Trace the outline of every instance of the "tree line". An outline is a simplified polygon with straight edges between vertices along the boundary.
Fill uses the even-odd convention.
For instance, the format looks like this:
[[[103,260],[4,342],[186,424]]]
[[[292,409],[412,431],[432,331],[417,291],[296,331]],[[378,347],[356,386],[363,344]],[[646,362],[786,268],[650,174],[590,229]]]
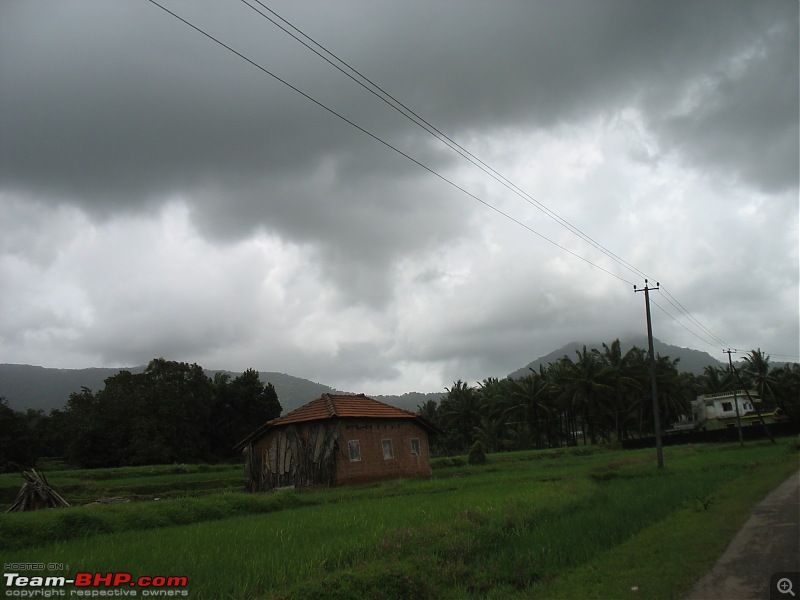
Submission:
[[[649,355],[646,350],[635,346],[627,352],[622,352],[619,339],[608,345],[602,343],[602,349],[579,350],[574,357],[566,356],[519,379],[486,378],[473,388],[459,379],[439,402],[432,400],[418,406],[421,415],[444,431],[434,442],[434,452],[441,454],[463,453],[478,441],[491,452],[554,447],[582,443],[596,444],[654,435]],[[690,401],[700,395],[746,388],[756,390],[763,401],[763,410],[771,412],[778,408],[788,418],[800,422],[800,365],[794,364],[772,368],[769,357],[760,350],[752,350],[744,360],[744,366],[732,372],[730,366],[707,366],[700,376],[678,371],[679,360],[656,355],[656,376],[661,430],[691,414]]]
[[[59,457],[78,467],[109,467],[180,462],[214,462],[234,456],[233,446],[259,425],[280,415],[282,408],[272,383],[262,384],[258,371],[251,369],[234,378],[225,373],[218,373],[211,379],[200,366],[158,358],[150,362],[145,371],[137,375],[125,370],[105,380],[105,388],[96,392],[86,388],[71,394],[63,410],[53,410],[48,416],[41,411],[13,412],[4,400],[0,404],[0,468],[17,468],[32,465],[39,457]]]
[[[233,446],[261,424],[280,415],[282,408],[273,384],[262,384],[257,370],[249,369],[235,378],[220,372],[210,379],[199,365],[159,359],[153,360],[141,375],[124,370],[105,380],[105,388],[96,392],[86,388],[70,395],[65,407],[45,415],[43,411],[14,411],[0,398],[0,470],[32,466],[39,457],[56,457],[78,467],[108,467],[180,462],[213,462],[234,457]],[[486,378],[473,388],[459,379],[438,402],[431,399],[418,407],[421,415],[443,431],[431,441],[434,454],[462,453],[479,441],[490,452],[610,442],[653,435],[653,423],[649,357],[645,350],[636,346],[623,354],[619,339],[599,349],[583,349],[517,379]],[[737,377],[728,366],[707,366],[701,376],[679,372],[677,360],[656,356],[656,374],[661,424],[664,428],[690,414],[690,402],[698,395],[745,388],[757,390],[767,412],[779,408],[786,417],[800,423],[800,367],[797,363],[773,368],[769,356],[756,349],[747,355]]]

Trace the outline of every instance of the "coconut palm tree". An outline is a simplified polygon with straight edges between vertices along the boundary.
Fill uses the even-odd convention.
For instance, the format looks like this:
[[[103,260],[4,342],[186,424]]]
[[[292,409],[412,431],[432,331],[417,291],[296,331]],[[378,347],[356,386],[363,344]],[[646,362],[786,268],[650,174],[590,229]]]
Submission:
[[[570,408],[581,417],[583,423],[584,441],[588,430],[589,437],[592,444],[596,444],[598,433],[603,433],[602,429],[603,421],[609,411],[609,404],[608,400],[614,390],[613,383],[610,371],[597,357],[596,353],[588,351],[584,345],[582,351],[576,351],[577,361],[571,361],[566,355],[561,361],[563,369],[559,374],[559,386],[561,390],[561,397],[566,407]]]
[[[775,387],[776,394],[776,400],[783,415],[796,422],[800,421],[800,364],[795,363],[772,370],[771,375],[777,383]]]
[[[523,441],[522,447],[530,447],[541,448],[546,444],[552,446],[553,438],[552,431],[554,407],[553,398],[550,385],[541,373],[532,372],[528,375],[513,382],[510,394],[505,398],[502,406],[503,410],[503,418],[508,425],[512,426],[518,440]]]
[[[702,374],[696,378],[695,382],[696,386],[696,392],[699,394],[707,394],[723,392],[733,390],[736,386],[735,378],[729,367],[722,367],[711,365],[707,365],[704,369]]]
[[[478,383],[478,388],[475,392],[478,398],[480,417],[480,423],[473,429],[474,438],[481,440],[488,451],[493,452],[506,448],[509,444],[507,437],[507,428],[503,414],[503,403],[508,393],[509,381],[490,377]]]
[[[627,436],[627,420],[638,404],[638,398],[641,388],[633,373],[629,374],[629,358],[631,351],[623,355],[619,338],[610,345],[603,343],[603,351],[594,350],[600,360],[607,369],[610,382],[613,389],[611,396],[611,408],[613,412],[614,427],[618,442]]]
[[[764,354],[760,349],[755,350],[751,350],[749,355],[743,358],[746,364],[743,370],[746,377],[757,390],[760,397],[765,401],[771,400],[774,404],[776,400],[775,389],[777,382],[770,374],[769,356]]]
[[[447,431],[452,444],[457,449],[462,450],[474,444],[474,428],[480,425],[481,417],[479,398],[474,389],[468,386],[465,382],[458,380],[449,388],[445,388],[448,393],[440,402],[438,413],[440,421]]]

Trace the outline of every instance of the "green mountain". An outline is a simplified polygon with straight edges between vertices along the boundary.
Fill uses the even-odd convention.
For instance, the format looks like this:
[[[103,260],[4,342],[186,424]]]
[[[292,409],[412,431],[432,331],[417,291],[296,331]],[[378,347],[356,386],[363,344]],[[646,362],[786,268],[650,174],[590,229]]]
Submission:
[[[701,351],[665,344],[654,337],[654,348],[656,355],[668,356],[672,359],[679,359],[677,367],[679,372],[686,372],[698,375],[702,374],[705,367],[709,365],[718,366],[722,365],[721,361],[716,359],[707,353]],[[576,356],[576,351],[580,351],[585,345],[588,350],[595,348],[602,351],[602,341],[596,342],[572,342],[529,363],[525,366],[509,374],[509,378],[520,378],[530,373],[530,369],[538,371],[540,366],[546,366],[559,360],[565,355],[574,360]],[[635,346],[646,349],[648,345],[646,337],[619,339],[623,354]],[[605,344],[610,344],[611,340],[606,340]]]
[[[65,406],[71,393],[80,391],[83,386],[95,391],[104,388],[106,379],[120,373],[121,368],[58,369],[29,365],[0,364],[0,397],[5,397],[10,407],[15,410],[33,409],[48,412],[53,409],[60,409]],[[323,393],[336,391],[331,387],[303,379],[276,372],[259,372],[263,383],[271,382],[274,386],[285,413],[318,397]],[[141,373],[145,367],[123,368],[133,373]],[[206,370],[206,374],[212,378],[218,371]],[[226,371],[233,378],[241,373]]]
[[[17,364],[0,364],[0,397],[5,397],[13,410],[35,409],[46,411],[64,408],[71,393],[80,391],[83,386],[95,391],[104,388],[106,379],[119,373],[120,368],[59,369]],[[272,383],[276,389],[284,414],[319,397],[322,393],[333,393],[339,391],[329,386],[277,372],[260,372],[262,381]],[[704,367],[708,365],[717,366],[723,364],[705,352],[669,345],[654,339],[654,344],[657,354],[681,359],[678,365],[680,371],[702,374]],[[582,347],[602,349],[602,342],[573,342],[535,360],[510,374],[510,378],[519,378],[529,373],[530,368],[538,370],[540,364],[546,366],[566,355],[572,358]],[[418,406],[431,399],[438,401],[444,394],[440,392],[432,393],[411,392],[400,396],[395,395],[373,396],[377,400],[411,411],[416,411]],[[646,338],[621,340],[623,353],[634,346],[647,347]],[[143,372],[144,366],[124,368],[133,373]],[[217,370],[205,370],[209,377],[213,377]],[[224,371],[235,377],[241,373]]]

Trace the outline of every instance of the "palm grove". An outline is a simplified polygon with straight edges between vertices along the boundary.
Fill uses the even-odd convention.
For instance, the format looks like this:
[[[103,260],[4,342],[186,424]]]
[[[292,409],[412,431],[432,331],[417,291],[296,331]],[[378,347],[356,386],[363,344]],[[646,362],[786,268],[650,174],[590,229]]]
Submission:
[[[251,368],[235,378],[220,372],[210,379],[199,365],[156,359],[140,375],[124,371],[106,380],[104,389],[96,392],[85,388],[70,395],[64,410],[17,412],[0,399],[0,470],[33,465],[40,457],[59,457],[78,467],[98,467],[183,462],[211,462],[233,457],[233,446],[261,423],[280,415],[282,409],[273,385],[261,383],[259,373]],[[432,443],[437,454],[460,454],[478,442],[491,452],[583,444],[594,444],[652,435],[653,422],[648,352],[636,346],[623,354],[618,340],[599,349],[584,349],[518,379],[486,378],[474,388],[457,380],[438,403],[432,399],[419,407],[421,415],[443,431]],[[707,366],[702,376],[679,372],[678,360],[656,356],[656,374],[661,424],[671,424],[690,412],[690,401],[698,395],[747,388],[757,390],[767,410],[781,409],[787,417],[800,422],[800,364],[771,367],[769,357],[759,350],[750,351],[736,377],[729,367]]]
[[[589,443],[595,444],[653,435],[653,415],[649,357],[647,351],[635,346],[623,354],[620,342],[616,341],[599,349],[588,350],[585,346],[572,357],[567,356],[519,379],[486,378],[474,388],[456,380],[439,403],[429,401],[419,407],[422,414],[446,432],[435,441],[435,450],[444,454],[464,451],[478,441],[491,452]],[[768,356],[759,350],[752,350],[744,360],[744,366],[732,372],[729,366],[707,366],[701,376],[680,372],[678,362],[660,354],[656,358],[656,376],[661,429],[691,414],[690,402],[699,395],[745,388],[756,390],[764,402],[764,410],[771,412],[778,408],[793,421],[800,421],[800,363],[772,368]]]

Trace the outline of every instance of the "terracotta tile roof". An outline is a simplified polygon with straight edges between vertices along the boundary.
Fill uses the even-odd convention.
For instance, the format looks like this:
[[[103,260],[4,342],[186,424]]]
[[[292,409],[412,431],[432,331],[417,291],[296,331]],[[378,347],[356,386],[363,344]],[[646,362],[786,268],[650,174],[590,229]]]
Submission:
[[[418,419],[417,414],[377,401],[362,394],[356,395],[343,395],[323,394],[321,397],[287,414],[272,420],[268,424],[272,426],[301,422],[320,420],[338,417],[343,418],[363,417],[367,418]]]
[[[235,449],[241,449],[248,443],[259,438],[273,427],[302,422],[309,422],[337,418],[415,419],[424,429],[434,433],[439,432],[438,428],[425,420],[415,413],[386,404],[365,396],[364,394],[350,395],[323,394],[321,397],[284,415],[265,423],[236,445]]]

